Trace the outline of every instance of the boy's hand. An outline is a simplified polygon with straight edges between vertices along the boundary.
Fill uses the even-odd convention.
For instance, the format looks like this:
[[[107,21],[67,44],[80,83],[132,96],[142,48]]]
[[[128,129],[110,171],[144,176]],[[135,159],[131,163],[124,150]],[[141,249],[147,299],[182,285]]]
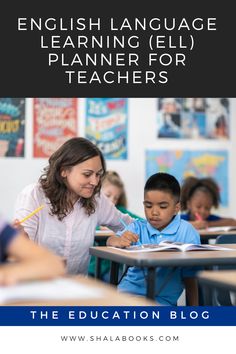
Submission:
[[[136,243],[137,242],[139,238],[138,235],[130,231],[125,231],[120,237],[114,236],[110,237],[107,241],[107,245],[110,246],[122,248],[129,247],[132,243]]]

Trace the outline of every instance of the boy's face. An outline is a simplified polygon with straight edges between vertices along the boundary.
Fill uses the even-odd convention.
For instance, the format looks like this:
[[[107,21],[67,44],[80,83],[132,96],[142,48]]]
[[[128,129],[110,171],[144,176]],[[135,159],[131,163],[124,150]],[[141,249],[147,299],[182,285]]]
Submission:
[[[156,229],[161,230],[165,228],[171,221],[173,217],[179,212],[180,208],[180,203],[175,201],[177,200],[170,193],[157,190],[152,190],[154,191],[149,191],[145,192],[144,197],[144,203],[143,201],[144,207],[145,215],[148,222]]]

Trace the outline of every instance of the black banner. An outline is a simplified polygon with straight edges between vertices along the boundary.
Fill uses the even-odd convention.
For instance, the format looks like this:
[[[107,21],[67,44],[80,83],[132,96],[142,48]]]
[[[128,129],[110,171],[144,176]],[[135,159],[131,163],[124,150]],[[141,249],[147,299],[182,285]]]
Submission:
[[[127,2],[111,2],[100,1],[99,4],[81,4],[67,2],[60,5],[57,3],[48,5],[25,3],[15,4],[13,10],[9,3],[4,4],[4,11],[0,11],[1,54],[0,58],[1,96],[52,97],[102,97],[162,97],[205,97],[233,97],[235,93],[234,85],[236,52],[233,48],[236,29],[234,10],[228,5],[198,1],[194,6],[188,1],[179,1],[177,5],[167,1],[161,3],[149,2],[139,5],[131,3],[127,9]]]

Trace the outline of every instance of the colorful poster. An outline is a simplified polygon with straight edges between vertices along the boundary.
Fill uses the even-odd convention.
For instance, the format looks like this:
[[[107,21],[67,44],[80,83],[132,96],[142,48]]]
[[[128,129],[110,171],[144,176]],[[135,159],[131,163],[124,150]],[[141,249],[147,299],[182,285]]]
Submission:
[[[34,98],[33,104],[34,126],[34,130],[33,157],[48,157],[61,145],[67,140],[73,137],[77,136],[77,98]]]
[[[24,157],[25,133],[25,98],[0,98],[0,157]]]
[[[211,177],[215,179],[218,184],[220,189],[221,201],[222,206],[228,206],[228,152],[226,151],[166,151],[146,150],[146,175],[147,179],[151,175],[157,172],[165,172],[173,174],[182,185],[182,180],[189,176],[204,177]]]
[[[218,139],[228,139],[230,134],[229,127],[230,105],[230,103],[229,98],[206,98],[207,106],[206,110],[207,120],[207,128],[208,136],[209,138]]]
[[[230,107],[228,98],[159,98],[158,102],[157,123],[158,127],[157,138],[178,138],[201,139],[229,139],[229,123]]]
[[[86,137],[95,143],[102,151],[106,159],[127,159],[127,120],[128,122],[127,113],[127,105],[128,101],[127,98],[88,98],[86,108]]]

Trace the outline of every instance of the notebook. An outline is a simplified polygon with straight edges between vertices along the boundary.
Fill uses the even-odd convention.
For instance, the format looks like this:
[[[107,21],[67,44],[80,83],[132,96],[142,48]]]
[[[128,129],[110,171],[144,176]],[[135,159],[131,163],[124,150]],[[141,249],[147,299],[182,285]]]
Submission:
[[[180,251],[184,252],[189,251],[200,251],[204,250],[208,251],[227,250],[227,251],[232,250],[232,249],[219,246],[215,245],[205,244],[192,244],[176,242],[167,241],[163,241],[158,244],[151,244],[133,245],[125,248],[119,249],[125,252],[146,252],[167,251]],[[114,247],[109,246],[112,248],[118,248]]]

